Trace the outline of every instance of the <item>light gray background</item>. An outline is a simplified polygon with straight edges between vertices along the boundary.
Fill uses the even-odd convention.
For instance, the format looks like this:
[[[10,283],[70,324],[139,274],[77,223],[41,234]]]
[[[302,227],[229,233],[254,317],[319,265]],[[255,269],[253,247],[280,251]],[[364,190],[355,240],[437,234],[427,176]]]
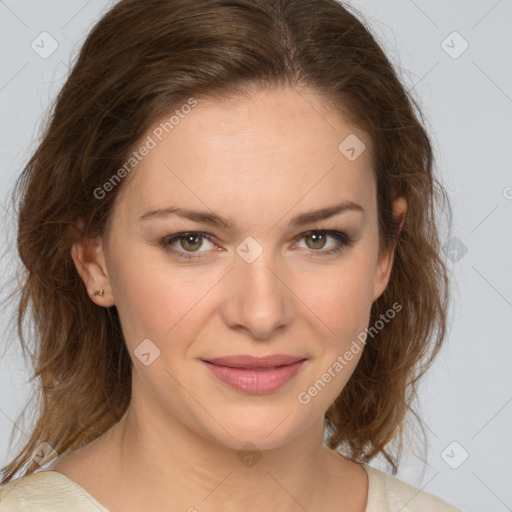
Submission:
[[[458,1],[395,0],[391,2],[360,0],[351,3],[366,17],[372,29],[394,63],[401,66],[405,83],[420,99],[434,141],[438,170],[451,198],[454,214],[453,232],[445,236],[446,244],[455,235],[468,252],[447,253],[455,281],[447,345],[423,383],[420,412],[428,427],[429,453],[407,456],[398,476],[407,482],[439,496],[466,511],[512,511],[512,386],[511,379],[512,284],[509,258],[512,253],[512,174],[509,167],[512,157],[512,89],[511,40],[512,4],[511,0]],[[42,115],[66,79],[69,64],[91,26],[112,3],[104,0],[74,1],[0,0],[1,75],[0,80],[0,161],[1,213],[7,226],[2,233],[2,284],[13,270],[14,229],[6,197],[18,173],[36,145]],[[21,411],[29,394],[26,367],[14,342],[0,364],[0,463],[4,464],[15,451],[8,441],[13,421]],[[52,40],[40,33],[48,32],[59,47],[45,59],[30,47],[38,43],[40,53],[51,49]],[[0,316],[0,325],[5,326],[10,310]],[[4,329],[2,351],[10,336]],[[465,40],[469,46],[461,55]],[[383,468],[379,459],[373,465]]]

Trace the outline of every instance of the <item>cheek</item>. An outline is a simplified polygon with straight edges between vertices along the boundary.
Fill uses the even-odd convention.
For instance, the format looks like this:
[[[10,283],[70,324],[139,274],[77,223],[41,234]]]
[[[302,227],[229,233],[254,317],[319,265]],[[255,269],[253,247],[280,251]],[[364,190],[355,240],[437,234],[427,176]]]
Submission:
[[[205,321],[205,308],[211,308],[215,296],[230,278],[223,267],[213,267],[201,272],[196,268],[180,266],[167,259],[162,249],[145,245],[126,244],[119,237],[112,246],[112,269],[110,273],[116,304],[127,343],[131,349],[146,338],[152,339],[159,347],[167,347],[169,339],[194,339]],[[306,307],[299,316],[310,317],[311,324],[316,323],[316,329],[320,329],[323,337],[339,347],[340,340],[346,340],[366,327],[371,303],[374,266],[372,259],[372,247],[361,240],[358,246],[331,264],[309,264],[303,268],[297,268],[289,273],[291,288],[298,297],[297,308]],[[177,351],[179,344],[172,344]],[[221,283],[225,276],[227,281]]]
[[[222,272],[212,271],[201,273],[178,267],[167,261],[158,248],[151,247],[131,248],[122,248],[121,244],[117,244],[113,256],[115,270],[110,276],[114,291],[116,304],[128,347],[133,348],[144,339],[149,338],[162,349],[168,350],[170,344],[166,342],[171,339],[192,339],[201,326],[201,309],[208,301],[204,299],[222,277]],[[171,344],[178,349],[179,344]]]
[[[311,387],[303,390],[304,394],[299,396],[299,401],[303,399],[311,400],[318,395],[317,404],[319,411],[328,407],[336,398],[345,386],[352,375],[364,349],[364,332],[368,325],[372,301],[372,286],[374,266],[371,259],[362,252],[353,255],[323,277],[314,288],[309,290],[307,303],[320,319],[316,324],[322,326],[322,334],[318,334],[315,357],[317,361],[313,369],[314,377],[310,382]]]
[[[301,283],[299,295],[303,300],[327,327],[329,332],[335,336],[351,333],[354,329],[365,328],[372,302],[373,282],[375,267],[368,253],[362,247],[360,251],[354,251],[338,264],[318,270],[314,275],[308,275],[306,279],[301,279]]]

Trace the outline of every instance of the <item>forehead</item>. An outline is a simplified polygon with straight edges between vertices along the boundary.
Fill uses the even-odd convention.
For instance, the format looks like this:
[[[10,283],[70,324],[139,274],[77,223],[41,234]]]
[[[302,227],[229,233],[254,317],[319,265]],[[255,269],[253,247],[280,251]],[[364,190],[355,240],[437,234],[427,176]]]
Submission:
[[[179,200],[183,204],[222,209],[227,202],[261,209],[263,200],[267,204],[280,203],[291,208],[300,201],[305,209],[316,206],[320,199],[323,204],[338,202],[344,199],[370,199],[374,192],[373,174],[368,150],[362,150],[363,144],[369,149],[368,136],[349,124],[311,92],[291,88],[260,92],[228,101],[198,100],[196,106],[169,121],[175,111],[153,125],[143,139],[152,141],[151,148],[134,169],[123,195],[133,211],[148,207],[164,207]],[[347,157],[346,149],[355,143],[357,152],[363,151],[355,159]]]

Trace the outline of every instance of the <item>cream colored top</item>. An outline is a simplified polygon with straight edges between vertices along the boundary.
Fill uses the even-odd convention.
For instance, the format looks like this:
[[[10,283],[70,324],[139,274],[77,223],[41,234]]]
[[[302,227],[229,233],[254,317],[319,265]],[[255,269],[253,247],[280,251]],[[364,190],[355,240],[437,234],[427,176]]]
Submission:
[[[73,481],[61,473],[49,470],[45,470],[30,474],[0,485],[0,512],[102,512],[110,512],[87,492]],[[368,500],[365,512],[461,512],[461,511],[436,497],[411,486],[388,474],[362,463],[368,475],[369,483]]]

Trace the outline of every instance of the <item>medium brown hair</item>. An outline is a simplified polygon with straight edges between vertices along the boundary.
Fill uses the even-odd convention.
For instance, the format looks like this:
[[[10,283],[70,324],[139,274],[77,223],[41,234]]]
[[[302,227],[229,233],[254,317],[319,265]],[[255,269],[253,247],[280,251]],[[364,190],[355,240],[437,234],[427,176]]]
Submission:
[[[369,136],[376,183],[380,250],[396,249],[389,285],[371,307],[371,326],[397,302],[403,309],[367,343],[352,377],[325,415],[328,446],[364,463],[381,453],[396,470],[403,443],[403,425],[416,394],[417,383],[441,347],[445,334],[448,303],[448,275],[441,256],[437,217],[437,203],[449,206],[446,193],[434,174],[432,148],[420,109],[366,25],[348,7],[332,0],[121,0],[102,17],[89,34],[53,106],[40,143],[18,179],[13,196],[18,222],[17,247],[23,266],[18,275],[16,326],[24,352],[30,352],[24,332],[26,321],[32,325],[34,379],[39,379],[33,397],[38,399],[34,425],[20,452],[3,470],[5,482],[26,465],[26,475],[39,468],[31,456],[39,444],[47,441],[60,455],[91,442],[119,421],[130,403],[132,362],[124,341],[116,307],[100,308],[91,300],[71,258],[71,247],[75,240],[72,227],[83,218],[83,237],[104,235],[120,185],[98,200],[93,191],[111,179],[153,124],[191,98],[225,100],[263,88],[288,87],[312,91]],[[392,218],[392,200],[404,196],[409,207],[401,232],[397,235],[398,219]]]

